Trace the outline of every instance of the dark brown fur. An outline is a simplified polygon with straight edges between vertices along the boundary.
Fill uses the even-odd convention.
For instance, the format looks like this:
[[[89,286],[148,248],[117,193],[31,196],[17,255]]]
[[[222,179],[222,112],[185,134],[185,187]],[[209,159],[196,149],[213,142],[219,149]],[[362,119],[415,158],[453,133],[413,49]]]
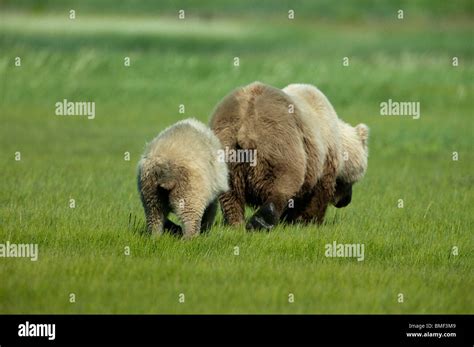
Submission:
[[[288,222],[293,223],[297,222],[308,223],[315,222],[319,224],[323,222],[326,210],[333,198],[336,184],[336,168],[334,164],[334,157],[329,153],[325,162],[326,164],[323,175],[314,186],[309,185],[303,186],[298,195],[294,200],[294,206],[286,209],[284,216],[281,217]]]
[[[211,127],[225,148],[236,149],[257,149],[257,165],[253,167],[246,163],[228,163],[230,190],[219,197],[226,223],[233,225],[243,223],[245,203],[261,208],[260,214],[264,214],[271,210],[277,220],[285,218],[295,221],[322,221],[327,207],[333,196],[336,177],[336,163],[329,153],[324,167],[319,167],[318,153],[308,130],[298,116],[299,109],[295,106],[294,114],[288,114],[288,105],[292,104],[292,100],[281,90],[255,82],[243,89],[238,89],[227,96],[217,107],[211,119]],[[259,219],[259,210],[246,226],[253,229]],[[295,208],[290,211],[287,206],[290,199],[295,199]]]

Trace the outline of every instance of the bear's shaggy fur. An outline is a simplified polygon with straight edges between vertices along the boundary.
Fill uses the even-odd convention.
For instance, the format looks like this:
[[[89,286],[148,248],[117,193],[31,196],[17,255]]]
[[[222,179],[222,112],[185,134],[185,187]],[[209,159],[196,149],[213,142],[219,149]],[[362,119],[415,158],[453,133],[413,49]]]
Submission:
[[[302,84],[292,84],[282,90],[257,82],[235,90],[225,97],[214,110],[210,123],[212,129],[221,142],[224,148],[257,150],[257,163],[254,167],[246,163],[228,163],[230,190],[220,195],[220,199],[225,221],[234,225],[244,222],[244,209],[246,203],[260,208],[247,223],[247,229],[270,229],[280,220],[309,222],[314,221],[321,223],[329,203],[333,203],[336,207],[344,207],[351,201],[352,185],[364,176],[367,166],[368,147],[367,149],[368,127],[363,124],[353,127],[339,119],[331,104],[324,95],[314,86]]]
[[[138,187],[145,212],[148,230],[155,234],[161,234],[165,228],[175,233],[181,233],[181,228],[167,219],[169,212],[174,212],[182,222],[184,237],[190,237],[196,235],[202,230],[207,230],[213,223],[217,207],[217,196],[228,189],[228,173],[226,163],[218,161],[218,151],[222,148],[219,140],[206,125],[194,119],[186,119],[175,124],[164,130],[148,145],[138,165]]]

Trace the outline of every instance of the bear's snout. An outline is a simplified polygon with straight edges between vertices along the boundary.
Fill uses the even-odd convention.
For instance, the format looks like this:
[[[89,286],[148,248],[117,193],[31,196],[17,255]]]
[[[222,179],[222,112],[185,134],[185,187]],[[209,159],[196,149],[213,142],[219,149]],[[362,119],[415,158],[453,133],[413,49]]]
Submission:
[[[347,182],[345,182],[341,179],[337,179],[336,182],[335,192],[333,204],[336,208],[340,208],[345,207],[351,202],[352,196],[352,184]]]
[[[336,208],[340,208],[345,207],[351,202],[352,194],[345,196],[336,203],[335,206]]]

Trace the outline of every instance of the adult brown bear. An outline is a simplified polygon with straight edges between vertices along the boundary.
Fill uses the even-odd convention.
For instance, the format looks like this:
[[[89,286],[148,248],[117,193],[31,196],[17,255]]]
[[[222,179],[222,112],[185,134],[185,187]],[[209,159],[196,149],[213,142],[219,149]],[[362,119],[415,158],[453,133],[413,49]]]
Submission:
[[[314,86],[301,84],[292,84],[282,90],[257,82],[235,90],[225,97],[216,107],[211,118],[210,126],[227,151],[256,150],[256,166],[245,162],[228,161],[230,190],[220,195],[220,201],[225,221],[233,226],[244,222],[244,212],[246,203],[259,208],[247,223],[247,229],[270,229],[282,219],[292,222],[297,221],[322,223],[329,202],[340,208],[346,206],[351,202],[352,185],[363,177],[367,168],[368,146],[368,126],[361,124],[353,127],[339,119],[331,104],[324,95]]]

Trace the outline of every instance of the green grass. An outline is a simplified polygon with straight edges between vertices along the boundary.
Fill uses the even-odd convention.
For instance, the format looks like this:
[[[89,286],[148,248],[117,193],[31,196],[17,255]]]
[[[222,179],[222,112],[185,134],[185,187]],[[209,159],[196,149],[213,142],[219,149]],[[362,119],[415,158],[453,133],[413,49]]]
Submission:
[[[303,18],[288,22],[284,2],[251,11],[246,2],[233,13],[206,1],[212,19],[192,18],[180,22],[171,14],[154,18],[145,5],[143,12],[102,13],[98,9],[111,5],[100,1],[94,13],[94,5],[87,1],[82,13],[80,3],[45,2],[46,8],[24,11],[29,2],[20,1],[20,10],[9,1],[0,15],[0,242],[39,243],[39,260],[0,258],[0,313],[473,313],[474,305],[472,214],[473,194],[473,87],[474,57],[472,12],[462,12],[466,2],[423,9],[401,2],[364,11],[348,0],[340,10],[323,1],[320,8],[299,2],[305,10]],[[247,233],[244,229],[222,227],[220,214],[214,228],[207,234],[188,242],[166,235],[157,239],[143,234],[144,216],[136,189],[136,165],[145,144],[163,128],[183,118],[193,116],[206,121],[216,103],[231,89],[258,80],[280,87],[297,81],[315,84],[329,97],[341,118],[353,124],[364,122],[371,127],[369,168],[365,179],[354,187],[353,202],[343,210],[329,209],[324,226],[279,226],[269,233]],[[96,101],[96,119],[55,117],[55,103],[64,99],[75,101]],[[421,102],[421,118],[379,116],[379,104],[388,99]],[[340,243],[365,243],[365,260],[324,257],[325,245],[335,240]],[[417,16],[398,21],[393,12],[400,5],[412,6]],[[79,15],[74,23],[66,18],[70,6],[75,6]],[[166,2],[156,12],[170,12],[173,6]],[[123,67],[123,57],[131,56],[132,67]],[[459,56],[460,66],[451,66],[452,56]],[[178,114],[178,104],[186,105],[186,115]],[[328,18],[319,20],[320,12],[328,7]],[[22,57],[22,67],[13,66],[16,56]],[[350,67],[341,66],[344,56],[350,57]],[[240,57],[241,67],[233,67],[233,57]],[[266,9],[270,11],[263,21],[257,14]],[[69,303],[69,293],[76,293],[76,304]],[[132,153],[130,162],[122,159],[125,151]],[[69,198],[76,199],[76,209],[69,208]],[[178,294],[185,293],[185,304],[178,303]],[[397,294],[404,293],[404,304],[397,303]],[[452,151],[459,152],[459,161],[452,161]],[[459,256],[452,256],[452,246],[459,247]],[[295,303],[288,303],[288,293],[295,294]],[[404,209],[397,208],[398,199],[404,199]],[[16,151],[21,151],[21,161],[14,161]],[[123,254],[128,245],[131,255]],[[234,255],[236,245],[241,254]]]

